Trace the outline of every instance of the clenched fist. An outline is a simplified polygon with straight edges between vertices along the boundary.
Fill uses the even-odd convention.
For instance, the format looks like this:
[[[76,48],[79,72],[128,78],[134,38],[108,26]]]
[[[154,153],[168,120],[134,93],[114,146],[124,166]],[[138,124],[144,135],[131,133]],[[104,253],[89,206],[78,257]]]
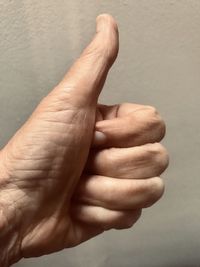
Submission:
[[[118,49],[118,31],[116,23],[110,15],[100,15],[97,19],[96,35],[80,57],[70,69],[64,78],[41,102],[28,120],[0,152],[0,263],[1,267],[8,266],[24,257],[34,257],[54,252],[65,248],[74,246],[99,234],[106,230],[113,228],[119,229],[131,227],[141,215],[141,210],[155,203],[162,196],[164,189],[163,182],[159,177],[168,165],[168,157],[165,148],[158,142],[163,138],[165,131],[165,125],[155,109],[151,107],[126,103],[113,106],[108,106],[97,104],[98,98],[104,84],[107,74],[117,55]]]

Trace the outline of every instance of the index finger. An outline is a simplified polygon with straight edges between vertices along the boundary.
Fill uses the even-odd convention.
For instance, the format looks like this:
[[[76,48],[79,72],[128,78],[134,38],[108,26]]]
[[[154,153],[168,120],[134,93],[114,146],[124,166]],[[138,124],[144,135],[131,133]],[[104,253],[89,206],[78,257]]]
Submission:
[[[111,106],[99,105],[99,119],[97,116],[97,121],[95,127],[95,133],[93,143],[94,146],[101,147],[129,147],[143,145],[148,143],[152,143],[161,141],[165,134],[165,124],[163,120],[155,108],[150,106],[141,105],[129,103],[123,103],[123,104]],[[102,143],[98,139],[100,134],[96,134],[97,132],[105,136],[102,138],[101,136]]]

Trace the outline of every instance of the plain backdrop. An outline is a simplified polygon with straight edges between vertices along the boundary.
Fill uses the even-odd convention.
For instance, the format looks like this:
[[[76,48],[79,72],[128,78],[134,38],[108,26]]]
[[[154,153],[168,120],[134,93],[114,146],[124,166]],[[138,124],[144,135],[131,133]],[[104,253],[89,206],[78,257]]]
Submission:
[[[15,267],[150,267],[196,267],[200,266],[200,129],[200,0],[195,0],[70,0],[19,0],[0,0],[0,142],[1,148],[29,116],[41,98],[51,90],[63,76],[65,72],[91,38],[95,28],[95,17],[102,12],[111,13],[118,21],[120,34],[120,50],[118,59],[112,69],[101,97],[101,102],[109,104],[121,102],[136,102],[156,106],[167,123],[167,135],[164,142],[170,153],[170,169],[163,175],[166,185],[165,195],[160,202],[150,209],[144,210],[142,218],[132,229],[121,231],[112,230],[75,248],[39,258],[24,260],[15,265]]]

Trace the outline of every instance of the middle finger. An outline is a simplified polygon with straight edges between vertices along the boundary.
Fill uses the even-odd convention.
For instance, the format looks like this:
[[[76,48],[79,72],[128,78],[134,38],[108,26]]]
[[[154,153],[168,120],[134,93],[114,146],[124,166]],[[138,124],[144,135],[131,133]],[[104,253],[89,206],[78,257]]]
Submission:
[[[168,155],[165,148],[161,144],[157,143],[148,144],[141,146],[126,148],[115,148],[103,149],[98,151],[94,150],[94,151],[90,153],[88,161],[86,167],[86,172],[93,173],[97,175],[119,178],[132,179],[143,179],[151,177],[158,176],[165,170],[168,165]]]

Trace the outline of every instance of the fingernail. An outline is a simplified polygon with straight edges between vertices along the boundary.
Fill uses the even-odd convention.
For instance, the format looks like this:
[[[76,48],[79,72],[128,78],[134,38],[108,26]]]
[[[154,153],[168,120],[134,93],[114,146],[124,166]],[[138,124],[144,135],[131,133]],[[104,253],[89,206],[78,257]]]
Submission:
[[[97,31],[102,31],[110,29],[108,30],[112,29],[110,28],[117,30],[117,24],[113,17],[111,15],[104,13],[105,14],[100,14],[96,19],[96,23]]]
[[[105,19],[105,15],[101,14],[103,15],[99,15],[96,19],[96,23],[97,31],[102,31],[104,28]]]
[[[101,132],[97,131],[94,132],[93,144],[94,146],[98,146],[104,144],[106,142],[107,138],[105,134]]]

